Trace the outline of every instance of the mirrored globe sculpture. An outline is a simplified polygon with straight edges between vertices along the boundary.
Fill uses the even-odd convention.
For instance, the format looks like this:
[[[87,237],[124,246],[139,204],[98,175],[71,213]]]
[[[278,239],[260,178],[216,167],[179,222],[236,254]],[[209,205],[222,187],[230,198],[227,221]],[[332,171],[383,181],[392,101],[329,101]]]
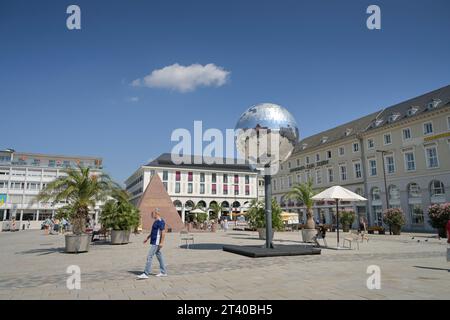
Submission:
[[[292,153],[299,138],[299,132],[297,124],[294,118],[287,109],[275,104],[269,103],[263,103],[251,107],[242,114],[237,123],[235,128],[236,134],[236,147],[241,156],[264,175],[265,188],[266,238],[265,248],[269,249],[273,249],[272,238],[272,215],[271,176],[277,173],[280,162],[287,160]]]
[[[294,118],[288,110],[278,105],[270,103],[263,103],[251,107],[244,112],[239,119],[235,127],[236,133],[236,147],[241,156],[251,164],[259,168],[272,166],[288,159],[292,152],[299,138],[299,132],[297,124]],[[276,170],[271,170],[272,174],[276,174]]]

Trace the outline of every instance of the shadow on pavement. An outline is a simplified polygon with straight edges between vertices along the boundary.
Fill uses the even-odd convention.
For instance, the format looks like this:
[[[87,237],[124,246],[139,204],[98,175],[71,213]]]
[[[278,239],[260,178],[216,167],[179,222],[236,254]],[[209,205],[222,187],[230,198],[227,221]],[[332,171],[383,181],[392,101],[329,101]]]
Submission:
[[[427,269],[431,270],[444,271],[450,272],[450,269],[440,268],[433,267],[417,266],[413,266],[416,268]]]
[[[64,253],[65,249],[66,248],[61,247],[59,248],[49,248],[35,249],[25,250],[27,251],[16,252],[16,254],[20,254],[24,255],[27,254],[31,254],[46,255],[56,253]]]
[[[180,246],[180,248],[186,249],[199,250],[222,250],[223,248],[223,244],[209,243],[203,243],[201,244],[189,244],[189,246],[188,246],[185,244]]]

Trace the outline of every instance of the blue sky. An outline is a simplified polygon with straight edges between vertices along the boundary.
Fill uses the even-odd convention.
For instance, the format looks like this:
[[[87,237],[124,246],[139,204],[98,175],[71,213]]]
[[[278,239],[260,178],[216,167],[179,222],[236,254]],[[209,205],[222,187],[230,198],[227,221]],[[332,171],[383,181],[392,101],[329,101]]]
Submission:
[[[193,129],[193,120],[202,120],[204,128],[233,128],[240,114],[247,108],[259,102],[275,102],[288,108],[297,120],[302,138],[364,115],[379,109],[449,84],[450,53],[450,4],[449,0],[417,1],[368,1],[360,0],[330,1],[202,0],[127,1],[73,0],[42,1],[0,0],[0,74],[1,148],[11,147],[19,151],[102,156],[106,171],[121,183],[140,165],[161,153],[170,151],[174,145],[170,140],[171,132],[177,128]],[[173,89],[129,85],[134,81],[175,63],[184,66],[213,64],[229,73],[224,84],[200,87],[184,93]],[[381,7],[382,30],[369,31],[366,27],[366,9],[372,3]],[[66,7],[75,3],[81,7],[81,30],[69,31],[66,27]]]

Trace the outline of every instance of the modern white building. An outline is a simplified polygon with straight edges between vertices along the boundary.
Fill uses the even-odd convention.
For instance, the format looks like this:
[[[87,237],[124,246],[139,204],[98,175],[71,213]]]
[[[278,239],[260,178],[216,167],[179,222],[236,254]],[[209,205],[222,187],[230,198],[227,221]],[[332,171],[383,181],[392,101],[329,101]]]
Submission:
[[[401,207],[406,216],[405,230],[431,231],[427,210],[430,204],[446,202],[450,201],[450,85],[373,113],[353,121],[306,138],[299,142],[291,157],[282,164],[280,172],[273,179],[273,194],[285,211],[298,212],[304,217],[305,209],[301,203],[286,199],[285,195],[294,185],[312,179],[315,188],[319,190],[335,185],[341,185],[367,198],[368,202],[343,203],[342,207],[354,210],[358,216],[365,216],[371,225],[382,225],[382,212],[388,207]],[[316,218],[326,223],[335,223],[335,206],[333,202],[317,202],[314,209]]]
[[[138,168],[125,182],[127,191],[133,195],[132,201],[137,205],[141,196],[148,185],[152,176],[158,174],[184,223],[188,218],[188,213],[196,206],[203,208],[209,213],[210,206],[214,203],[221,204],[224,208],[222,215],[244,212],[252,200],[264,198],[264,188],[263,179],[258,178],[258,172],[253,170],[250,166],[243,164],[229,164],[223,159],[215,159],[206,163],[202,159],[196,165],[192,155],[190,164],[174,164],[170,153],[164,153],[149,163]],[[215,164],[206,164],[213,162]]]
[[[97,157],[86,157],[53,155],[18,152],[11,149],[0,151],[0,221],[2,221],[2,230],[10,229],[10,222],[15,218],[16,224],[16,228],[21,230],[25,228],[38,229],[44,220],[52,217],[57,209],[65,205],[65,203],[53,205],[49,203],[35,202],[34,200],[37,194],[50,182],[56,178],[64,174],[64,169],[70,167],[74,167],[79,165],[91,168],[94,172],[99,172],[102,167],[102,159]],[[95,209],[95,218],[98,218],[99,207]]]

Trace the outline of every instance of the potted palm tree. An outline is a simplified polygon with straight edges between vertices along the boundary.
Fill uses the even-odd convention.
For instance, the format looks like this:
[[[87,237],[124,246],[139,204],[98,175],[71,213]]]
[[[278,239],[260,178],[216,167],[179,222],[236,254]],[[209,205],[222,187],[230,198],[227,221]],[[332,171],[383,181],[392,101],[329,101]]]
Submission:
[[[139,210],[135,206],[129,202],[129,196],[126,191],[119,189],[114,189],[112,195],[112,199],[108,199],[102,207],[102,214],[100,220],[103,227],[106,228],[111,229],[111,244],[115,245],[118,244],[128,244],[131,232],[138,227],[140,220]]]
[[[212,210],[212,214],[210,214],[211,219],[217,220],[218,219],[220,214],[222,213],[223,209],[222,204],[219,204],[215,202],[210,205],[209,209]]]
[[[341,212],[340,213],[340,223],[342,224],[343,228],[343,232],[349,232],[350,228],[354,222],[356,217],[356,215],[354,211],[349,211],[345,210]]]
[[[65,252],[71,253],[86,252],[89,250],[90,240],[90,235],[85,232],[87,219],[91,210],[93,210],[98,202],[104,201],[117,184],[112,182],[109,176],[103,173],[92,173],[88,167],[84,167],[78,166],[78,168],[69,168],[63,171],[65,174],[50,182],[36,197],[35,201],[51,201],[53,205],[65,200],[68,204],[60,211],[70,220],[72,227],[72,233],[65,234]]]
[[[306,208],[306,213],[307,219],[305,227],[301,230],[302,234],[302,238],[304,242],[311,242],[316,234],[315,223],[313,217],[313,209],[314,200],[311,198],[316,194],[313,189],[313,183],[311,179],[304,183],[294,185],[290,191],[286,195],[287,198],[303,203]]]
[[[265,206],[263,201],[259,201],[253,200],[248,211],[247,210],[246,218],[250,227],[257,229],[259,235],[259,239],[266,240],[266,225]],[[276,201],[272,198],[272,226],[274,230],[280,230],[283,225],[281,215],[282,210]],[[273,241],[274,232],[271,233]]]
[[[388,225],[391,229],[393,234],[396,235],[400,235],[401,231],[401,227],[405,224],[405,216],[403,212],[400,208],[390,208],[386,210],[385,210],[383,214],[383,222]]]

